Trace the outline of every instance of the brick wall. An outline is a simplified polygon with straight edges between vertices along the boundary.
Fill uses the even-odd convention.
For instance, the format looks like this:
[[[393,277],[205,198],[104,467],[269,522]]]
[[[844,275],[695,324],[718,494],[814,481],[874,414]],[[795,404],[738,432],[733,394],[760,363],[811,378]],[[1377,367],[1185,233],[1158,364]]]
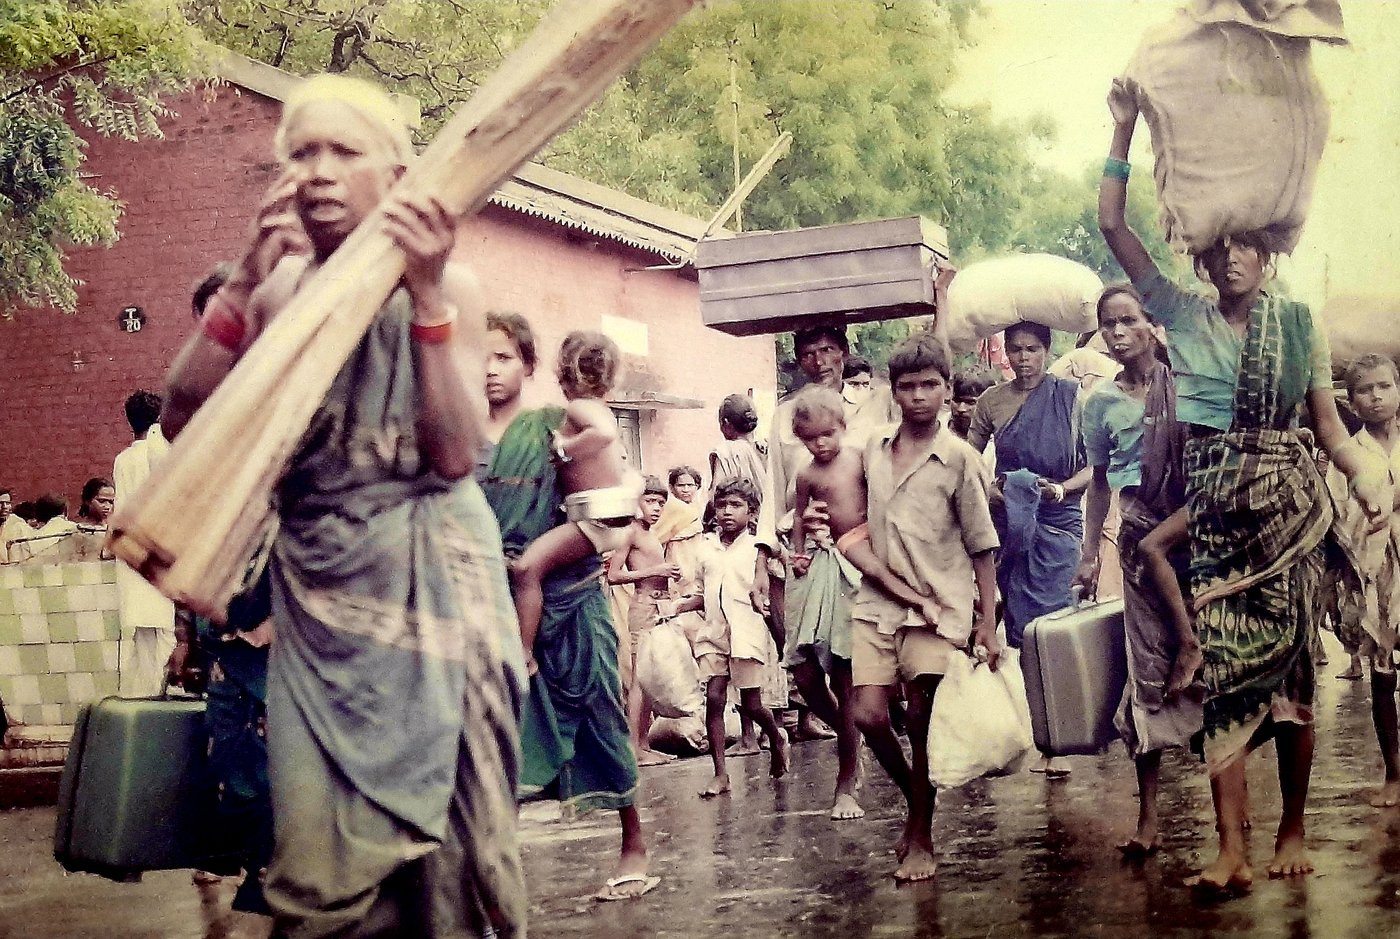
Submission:
[[[242,245],[253,211],[276,172],[270,145],[280,104],[244,89],[226,85],[213,95],[190,94],[172,104],[180,116],[166,123],[166,140],[136,144],[92,136],[85,171],[96,176],[93,185],[115,191],[126,205],[121,239],[113,248],[75,250],[69,272],[83,280],[76,315],[30,310],[0,324],[0,398],[5,404],[0,431],[0,483],[16,489],[16,502],[53,490],[66,495],[75,511],[78,491],[89,476],[109,476],[113,457],[130,441],[121,403],[136,388],[158,389],[169,362],[192,327],[188,290],[218,260],[230,258]],[[461,253],[476,269],[493,304],[527,314],[540,334],[542,366],[529,395],[537,402],[558,397],[551,374],[558,341],[569,328],[598,328],[605,314],[646,324],[648,354],[630,359],[624,384],[704,400],[704,411],[662,413],[644,420],[643,460],[646,470],[659,473],[677,461],[702,463],[719,436],[713,413],[724,395],[752,387],[772,391],[773,345],[765,338],[735,339],[701,327],[696,282],[676,272],[632,272],[661,259],[494,206],[464,225]],[[143,331],[127,335],[118,328],[119,313],[127,305],[141,306],[148,316]]]

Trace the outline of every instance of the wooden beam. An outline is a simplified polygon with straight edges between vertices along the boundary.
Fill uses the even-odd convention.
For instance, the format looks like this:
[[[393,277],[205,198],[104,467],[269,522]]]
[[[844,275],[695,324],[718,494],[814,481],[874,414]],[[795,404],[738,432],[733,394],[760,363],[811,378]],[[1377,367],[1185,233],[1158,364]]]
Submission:
[[[170,597],[206,615],[221,617],[269,523],[273,490],[334,379],[403,275],[404,257],[382,230],[382,210],[376,210],[355,230],[277,316],[176,439],[157,472],[112,518],[111,549]],[[434,193],[453,213],[476,212],[504,180],[604,93],[614,79],[637,62],[699,0],[566,0],[555,8],[445,126],[397,184],[407,190]]]

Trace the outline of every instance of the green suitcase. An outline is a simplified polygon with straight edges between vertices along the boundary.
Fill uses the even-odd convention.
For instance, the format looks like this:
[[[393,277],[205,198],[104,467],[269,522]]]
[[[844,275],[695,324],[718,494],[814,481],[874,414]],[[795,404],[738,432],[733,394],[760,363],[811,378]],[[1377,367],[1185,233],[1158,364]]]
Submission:
[[[157,698],[108,697],[81,710],[60,783],[54,850],[56,860],[68,871],[94,873],[117,880],[138,879],[141,872],[197,867],[199,861],[201,825],[210,817],[212,794],[207,782],[207,740],[202,699],[161,696]]]

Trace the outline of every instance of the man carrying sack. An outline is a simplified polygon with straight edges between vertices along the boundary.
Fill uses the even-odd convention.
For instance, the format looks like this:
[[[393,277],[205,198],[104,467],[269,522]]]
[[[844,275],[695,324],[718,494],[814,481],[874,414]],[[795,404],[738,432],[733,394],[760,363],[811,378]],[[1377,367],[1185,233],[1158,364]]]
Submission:
[[[523,681],[523,661],[494,518],[471,476],[481,438],[484,320],[473,277],[451,260],[455,223],[436,198],[417,194],[391,198],[382,226],[406,257],[405,274],[328,391],[278,486],[279,531],[270,562],[276,647],[268,676],[269,758],[277,847],[266,884],[279,935],[522,936],[527,905],[515,831],[516,731]],[[306,81],[288,98],[274,144],[285,171],[260,213],[253,243],[172,368],[166,430],[177,433],[298,289],[378,206],[413,157],[407,132],[389,96],[371,85],[336,75]],[[285,253],[303,231],[310,255]]]

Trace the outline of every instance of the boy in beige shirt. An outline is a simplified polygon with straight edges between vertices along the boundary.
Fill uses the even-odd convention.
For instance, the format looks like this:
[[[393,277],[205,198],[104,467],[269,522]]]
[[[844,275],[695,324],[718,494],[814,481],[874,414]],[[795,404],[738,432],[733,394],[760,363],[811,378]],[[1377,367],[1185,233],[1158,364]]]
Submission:
[[[862,584],[852,610],[852,660],[855,719],[867,742],[909,803],[906,827],[895,849],[901,864],[894,876],[903,882],[931,879],[936,871],[931,832],[935,793],[928,777],[927,737],[935,689],[952,656],[961,654],[973,638],[978,652],[995,668],[999,651],[995,631],[995,574],[993,553],[999,544],[988,505],[989,475],[979,453],[940,423],[939,416],[951,381],[947,345],[930,333],[906,340],[889,360],[890,380],[903,419],[897,428],[872,438],[865,452],[870,540],[876,556],[919,595],[936,598],[939,606],[936,624],[869,584]],[[889,702],[896,681],[902,681],[907,703],[912,766],[889,722]]]

